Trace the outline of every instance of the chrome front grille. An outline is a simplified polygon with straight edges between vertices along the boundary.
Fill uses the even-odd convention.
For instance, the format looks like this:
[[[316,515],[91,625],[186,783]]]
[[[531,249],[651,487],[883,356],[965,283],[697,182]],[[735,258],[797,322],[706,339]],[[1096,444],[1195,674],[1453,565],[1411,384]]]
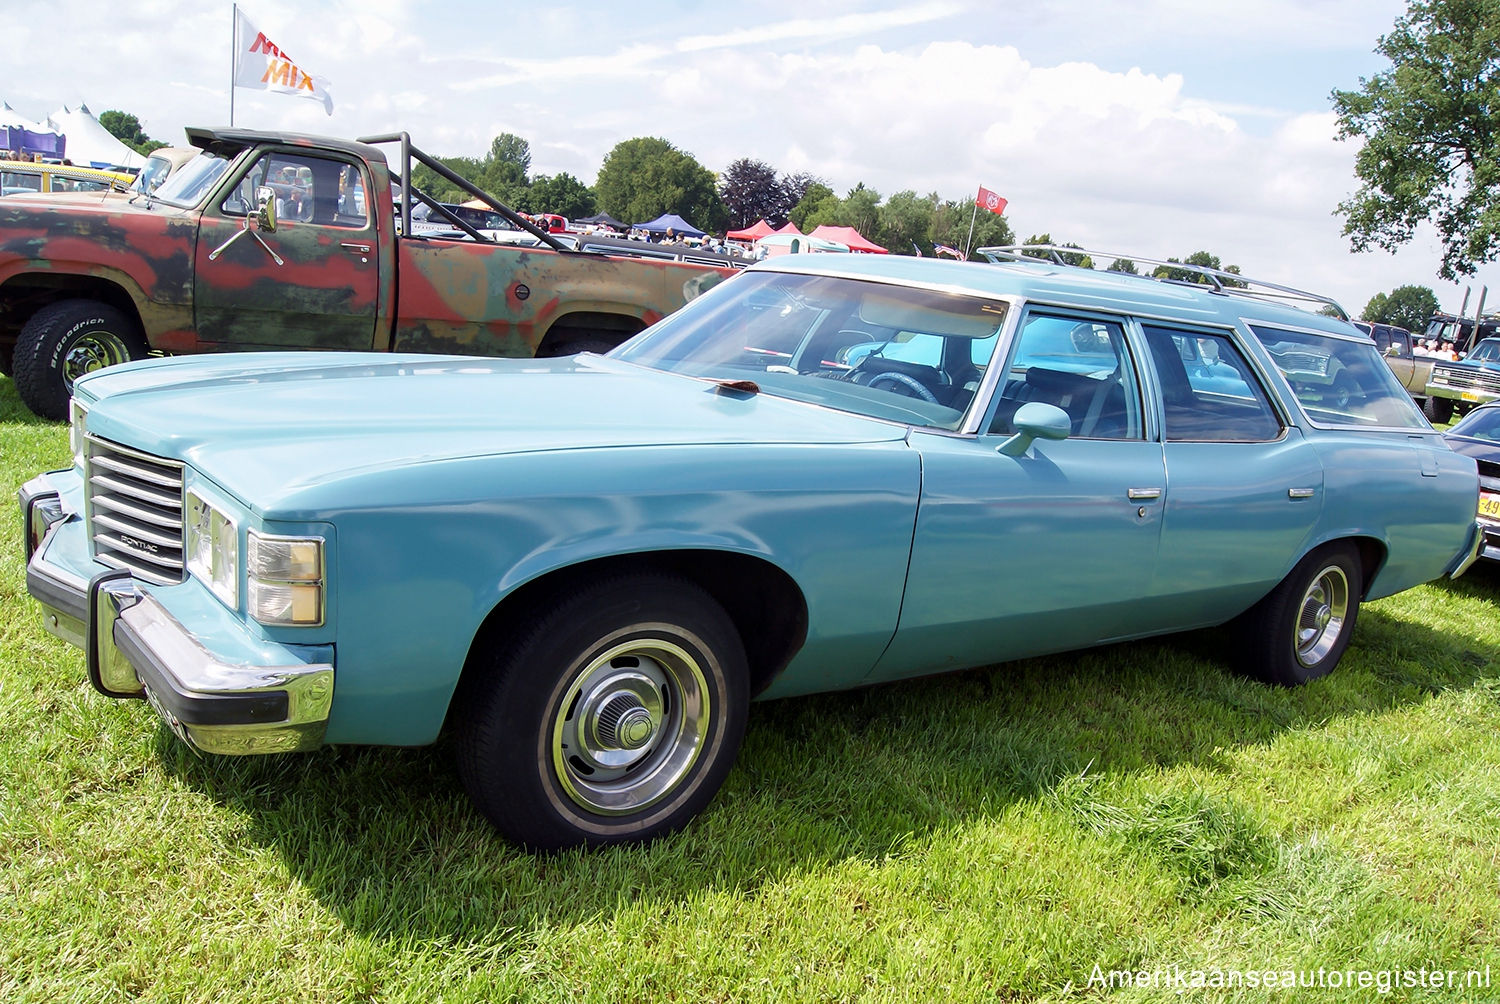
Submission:
[[[97,561],[119,568],[125,568],[146,581],[170,585],[185,580],[182,464],[159,458],[90,436],[85,446],[85,510],[87,527]]]
[[[1459,368],[1439,365],[1434,367],[1432,381],[1438,383],[1459,388],[1471,387],[1490,393],[1500,393],[1500,371],[1467,367]]]

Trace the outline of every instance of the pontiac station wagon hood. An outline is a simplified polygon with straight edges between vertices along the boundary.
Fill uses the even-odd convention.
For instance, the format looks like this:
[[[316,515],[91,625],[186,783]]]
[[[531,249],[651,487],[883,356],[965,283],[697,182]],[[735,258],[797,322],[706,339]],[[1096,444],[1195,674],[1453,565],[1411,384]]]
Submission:
[[[863,443],[902,440],[907,430],[896,425],[590,355],[550,360],[345,353],[245,353],[152,360],[98,371],[77,381],[77,398],[90,408],[90,433],[157,455],[186,461],[256,508],[278,495],[361,471],[473,456],[562,450],[685,445]]]

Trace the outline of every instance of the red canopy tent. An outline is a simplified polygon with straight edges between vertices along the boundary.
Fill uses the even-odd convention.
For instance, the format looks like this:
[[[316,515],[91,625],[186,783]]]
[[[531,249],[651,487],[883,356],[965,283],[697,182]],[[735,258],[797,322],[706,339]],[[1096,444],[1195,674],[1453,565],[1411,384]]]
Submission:
[[[852,252],[887,254],[888,250],[867,240],[852,227],[839,227],[824,225],[816,228],[810,236],[837,242],[848,246]]]
[[[769,235],[776,232],[772,226],[763,218],[744,230],[729,231],[726,235],[726,239],[753,241]]]
[[[783,234],[802,235],[802,233],[795,223],[789,220],[786,224],[774,231],[777,234]]]

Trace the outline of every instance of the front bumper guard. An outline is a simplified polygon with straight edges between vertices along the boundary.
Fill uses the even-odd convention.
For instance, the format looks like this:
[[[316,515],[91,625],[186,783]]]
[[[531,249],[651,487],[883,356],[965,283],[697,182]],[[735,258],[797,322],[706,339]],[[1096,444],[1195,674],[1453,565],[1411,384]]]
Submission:
[[[204,752],[235,755],[306,750],[321,745],[333,697],[333,666],[324,664],[262,665],[233,664],[219,659],[183,627],[155,598],[140,591],[126,570],[103,572],[89,583],[87,599],[86,654],[91,682],[103,695],[119,698],[144,697],[177,735]]]
[[[100,693],[115,699],[146,699],[175,734],[202,752],[238,755],[315,749],[322,743],[333,699],[334,669],[330,663],[230,661],[215,654],[176,620],[157,599],[139,588],[128,570],[105,570],[87,581],[46,560],[47,541],[71,518],[43,476],[27,483],[19,493],[26,541],[28,592],[43,606],[43,626],[53,634],[84,649],[90,682]]]
[[[1486,545],[1486,526],[1483,522],[1476,520],[1472,528],[1469,542],[1457,558],[1452,569],[1448,574],[1449,579],[1456,579],[1462,575],[1482,556],[1489,558],[1495,556],[1496,547]]]

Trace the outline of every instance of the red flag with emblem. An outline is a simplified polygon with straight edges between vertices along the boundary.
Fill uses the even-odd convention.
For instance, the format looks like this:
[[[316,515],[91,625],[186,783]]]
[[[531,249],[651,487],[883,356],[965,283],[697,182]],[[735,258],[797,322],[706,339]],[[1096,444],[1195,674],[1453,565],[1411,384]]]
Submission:
[[[976,201],[977,205],[998,215],[1002,215],[1007,205],[1007,200],[980,185]]]

